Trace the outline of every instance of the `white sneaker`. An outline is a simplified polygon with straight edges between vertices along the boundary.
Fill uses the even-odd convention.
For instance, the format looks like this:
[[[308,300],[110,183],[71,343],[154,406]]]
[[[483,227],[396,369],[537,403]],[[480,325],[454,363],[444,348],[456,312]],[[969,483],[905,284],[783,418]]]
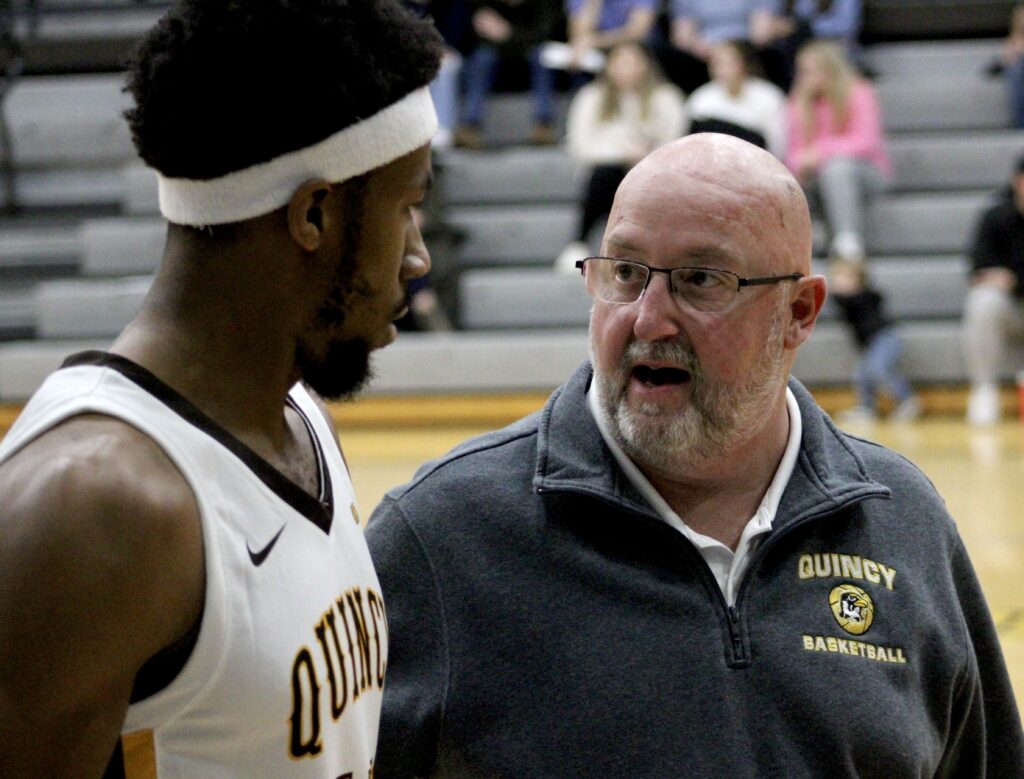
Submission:
[[[579,269],[576,268],[575,263],[587,258],[590,254],[590,250],[587,244],[578,241],[568,244],[560,253],[555,261],[554,270],[568,274],[575,273],[579,273]]]
[[[972,387],[967,404],[967,420],[971,425],[982,426],[996,424],[1000,418],[1000,397],[998,388],[995,384],[985,383]]]
[[[860,238],[857,234],[850,232],[840,232],[834,238],[831,245],[831,254],[836,257],[851,262],[863,262],[864,258],[864,249],[863,244]]]
[[[849,409],[842,411],[837,414],[837,421],[841,424],[849,424],[854,425],[871,423],[877,420],[877,415],[873,409],[863,406],[856,406]]]
[[[919,399],[915,396],[911,396],[899,404],[893,411],[890,418],[895,421],[910,421],[918,419],[921,415],[922,411],[922,406]]]
[[[565,42],[548,41],[541,45],[539,57],[540,63],[546,68],[558,70],[568,69],[572,65],[573,55],[573,48]],[[595,74],[599,73],[603,70],[606,58],[601,52],[595,49],[589,49],[583,54],[582,61],[575,65],[581,70]]]

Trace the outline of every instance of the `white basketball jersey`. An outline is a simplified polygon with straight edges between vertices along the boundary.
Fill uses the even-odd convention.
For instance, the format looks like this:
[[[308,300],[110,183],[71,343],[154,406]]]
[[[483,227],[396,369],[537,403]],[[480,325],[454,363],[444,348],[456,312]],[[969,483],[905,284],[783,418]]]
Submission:
[[[387,635],[383,600],[359,524],[351,482],[333,434],[308,393],[298,384],[290,392],[289,403],[303,418],[317,450],[321,486],[319,499],[305,492],[170,387],[136,364],[114,355],[90,351],[71,358],[35,394],[0,446],[0,462],[57,423],[82,413],[99,413],[123,420],[156,440],[190,484],[200,510],[206,562],[205,602],[196,642],[186,663],[164,688],[130,705],[108,776],[204,779],[270,777],[369,777],[372,772],[387,654]]]

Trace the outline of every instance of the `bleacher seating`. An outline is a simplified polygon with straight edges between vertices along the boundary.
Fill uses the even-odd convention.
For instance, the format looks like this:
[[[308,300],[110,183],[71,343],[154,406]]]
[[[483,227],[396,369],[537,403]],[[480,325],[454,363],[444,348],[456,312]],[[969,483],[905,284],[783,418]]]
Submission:
[[[105,346],[137,309],[158,261],[166,228],[157,215],[154,175],[136,160],[121,114],[127,103],[117,72],[85,75],[27,76],[19,80],[3,107],[13,136],[18,215],[0,219],[0,340],[0,402],[24,399],[70,350]],[[451,221],[467,235],[459,248],[461,333],[407,334],[377,356],[374,392],[492,391],[546,389],[558,384],[587,353],[586,325],[590,304],[578,276],[552,271],[552,261],[574,232],[580,173],[563,149],[526,147],[530,124],[527,95],[495,95],[485,128],[489,151],[438,154]],[[997,39],[900,41],[872,13],[884,3],[869,3],[867,39],[883,40],[865,50],[881,98],[895,172],[892,188],[877,200],[869,214],[869,250],[873,276],[887,293],[891,313],[899,319],[907,347],[906,372],[914,381],[961,385],[965,380],[959,337],[959,320],[966,283],[965,247],[978,212],[1005,181],[1014,159],[1024,151],[1024,133],[1008,129],[1001,84],[984,73],[999,47]],[[830,304],[796,364],[796,374],[812,386],[846,384],[856,361],[856,349]],[[978,26],[963,33],[996,36],[1008,17],[1010,3],[969,3],[1000,19],[1000,28]],[[936,29],[934,38],[954,38]]]

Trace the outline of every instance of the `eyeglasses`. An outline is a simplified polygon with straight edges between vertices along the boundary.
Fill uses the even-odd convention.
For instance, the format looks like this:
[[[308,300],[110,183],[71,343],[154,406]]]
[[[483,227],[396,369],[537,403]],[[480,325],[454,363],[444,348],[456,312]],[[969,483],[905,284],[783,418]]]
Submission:
[[[703,267],[653,268],[637,261],[602,257],[590,257],[575,263],[585,277],[587,290],[593,298],[610,304],[629,304],[638,301],[644,293],[654,273],[668,274],[670,289],[677,303],[700,312],[722,312],[732,306],[741,287],[772,284],[803,278],[801,273],[755,278],[743,278],[730,271]]]

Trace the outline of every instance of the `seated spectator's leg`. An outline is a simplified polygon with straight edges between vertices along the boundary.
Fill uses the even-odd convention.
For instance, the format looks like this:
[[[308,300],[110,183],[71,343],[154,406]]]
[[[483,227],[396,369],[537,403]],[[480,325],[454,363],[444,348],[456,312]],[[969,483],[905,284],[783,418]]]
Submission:
[[[479,129],[483,122],[486,100],[492,89],[497,71],[499,56],[497,47],[482,43],[466,57],[462,71],[462,78],[464,87],[461,123],[465,126]]]
[[[607,216],[610,212],[616,191],[628,171],[627,166],[607,165],[599,165],[593,169],[588,179],[584,193],[581,214],[577,236],[579,241],[586,242],[589,233],[599,220]]]
[[[434,102],[439,122],[439,128],[435,140],[435,146],[443,148],[450,145],[453,132],[458,122],[458,104],[459,76],[462,63],[461,56],[453,50],[447,50],[443,58],[440,69],[437,75],[430,85],[430,92]]]
[[[557,142],[557,131],[555,127],[555,103],[554,72],[542,65],[540,61],[540,54],[541,46],[535,46],[528,52],[528,58],[531,75],[531,88],[534,105],[534,119],[535,125],[533,138],[534,142],[548,144]]]
[[[1024,56],[1005,69],[1004,75],[1011,125],[1016,128],[1024,128]]]
[[[870,351],[866,350],[862,355],[855,369],[854,380],[857,396],[857,406],[862,409],[867,409],[873,412],[876,408],[876,393],[877,383],[874,371],[875,367],[869,359]]]
[[[868,197],[881,191],[884,186],[884,178],[879,170],[866,161],[847,157],[835,157],[823,163],[819,170],[817,183],[831,235],[831,251],[841,258],[857,261],[864,258],[865,247],[864,234],[865,211]]]
[[[688,95],[710,80],[707,63],[694,56],[675,47],[667,37],[668,33],[657,29],[651,35],[648,41],[648,45],[666,78],[674,83]]]
[[[990,285],[978,284],[969,289],[965,303],[962,335],[965,358],[971,389],[967,405],[967,418],[971,424],[986,425],[998,422],[1000,415],[1000,401],[998,389],[998,380],[1004,364],[1006,344],[1009,336],[1024,333],[1024,311],[1009,292]]]
[[[965,301],[962,333],[965,359],[971,386],[996,385],[1004,363],[1007,342],[1009,337],[1024,334],[1024,311],[1011,294],[995,287],[980,284],[970,287]]]
[[[913,394],[912,388],[900,370],[900,363],[903,353],[903,345],[898,335],[890,328],[877,334],[871,343],[867,357],[873,364],[875,374],[879,383],[886,387],[898,404],[903,402],[910,398]]]

